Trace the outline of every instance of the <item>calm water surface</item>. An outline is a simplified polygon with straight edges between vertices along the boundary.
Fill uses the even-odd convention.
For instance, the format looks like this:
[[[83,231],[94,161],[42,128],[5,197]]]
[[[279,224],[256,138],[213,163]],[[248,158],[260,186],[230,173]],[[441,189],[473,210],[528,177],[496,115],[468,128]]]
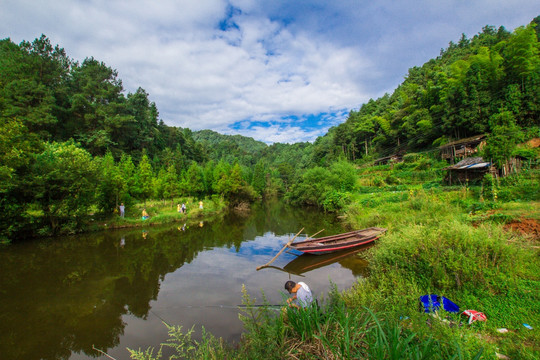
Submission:
[[[129,359],[127,349],[155,347],[167,339],[167,330],[161,321],[182,326],[186,330],[194,326],[198,338],[202,325],[214,335],[232,342],[239,340],[243,328],[238,316],[242,284],[246,286],[249,294],[261,304],[263,292],[271,305],[283,303],[283,284],[289,279],[306,282],[319,299],[329,290],[331,280],[340,290],[351,287],[358,277],[366,275],[367,263],[354,254],[343,253],[323,256],[299,256],[284,252],[270,267],[257,271],[256,267],[270,261],[290,238],[304,226],[304,230],[298,241],[325,228],[320,236],[336,234],[345,231],[332,216],[316,211],[289,207],[279,203],[255,207],[249,214],[228,214],[223,219],[187,227],[180,225],[101,233],[0,247],[0,359],[107,359],[91,348],[99,348],[117,359]]]

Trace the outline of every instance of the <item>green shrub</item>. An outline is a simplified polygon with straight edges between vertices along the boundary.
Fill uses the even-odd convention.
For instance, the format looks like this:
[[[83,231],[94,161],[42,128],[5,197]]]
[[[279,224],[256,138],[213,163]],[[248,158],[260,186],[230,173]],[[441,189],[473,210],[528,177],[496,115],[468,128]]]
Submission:
[[[382,177],[376,176],[377,177],[373,177],[372,182],[373,186],[380,187],[385,186],[383,185],[387,185],[386,184],[383,179]]]
[[[536,201],[540,200],[540,173],[536,170],[530,170],[526,171],[522,171],[521,173],[505,177],[500,179],[500,186],[498,189],[498,198],[503,201],[513,201],[517,200],[530,201]]]
[[[330,190],[324,194],[324,198],[322,201],[322,205],[325,211],[336,211],[344,207],[348,203],[350,202],[350,193],[346,192],[342,192],[334,190]]]
[[[427,170],[431,168],[432,164],[433,163],[431,159],[425,158],[421,158],[417,160],[416,165],[413,169],[417,171],[422,170]]]
[[[391,185],[397,185],[401,183],[401,182],[395,175],[391,174],[389,174],[385,179],[384,181],[388,184]]]
[[[516,148],[512,153],[512,157],[519,157],[523,159],[527,162],[536,160],[538,157],[538,150],[536,149],[526,148],[518,147],[520,148]]]

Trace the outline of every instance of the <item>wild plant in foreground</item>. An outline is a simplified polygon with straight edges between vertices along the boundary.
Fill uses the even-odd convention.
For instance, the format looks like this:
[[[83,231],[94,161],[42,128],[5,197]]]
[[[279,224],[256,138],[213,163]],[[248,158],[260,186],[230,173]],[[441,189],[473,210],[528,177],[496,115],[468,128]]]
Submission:
[[[164,346],[172,349],[173,353],[169,359],[224,359],[228,350],[224,343],[221,339],[217,339],[203,328],[201,341],[196,341],[191,338],[194,332],[194,327],[183,333],[182,326],[169,325],[164,323],[168,330],[169,338],[166,342],[162,343],[156,355],[154,357],[154,350],[151,346],[144,351],[140,349],[136,350],[128,349],[131,358],[137,360],[158,360],[162,359]]]

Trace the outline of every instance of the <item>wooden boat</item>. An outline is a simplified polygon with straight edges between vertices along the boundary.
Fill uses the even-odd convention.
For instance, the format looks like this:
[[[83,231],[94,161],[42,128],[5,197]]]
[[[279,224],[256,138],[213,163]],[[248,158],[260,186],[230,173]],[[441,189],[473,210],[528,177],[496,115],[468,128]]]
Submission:
[[[330,236],[329,236],[297,242],[290,244],[289,247],[300,252],[319,255],[357,247],[374,242],[377,239],[388,230],[384,228],[374,227],[364,229]]]

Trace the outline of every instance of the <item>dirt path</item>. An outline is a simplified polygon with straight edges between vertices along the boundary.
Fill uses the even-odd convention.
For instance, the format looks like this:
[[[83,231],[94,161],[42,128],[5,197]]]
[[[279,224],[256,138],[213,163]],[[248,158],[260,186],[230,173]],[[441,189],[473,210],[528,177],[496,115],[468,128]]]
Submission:
[[[519,220],[513,221],[505,226],[506,229],[521,233],[521,234],[529,236],[534,240],[539,241],[540,239],[540,223],[534,219],[529,219],[523,218]]]

